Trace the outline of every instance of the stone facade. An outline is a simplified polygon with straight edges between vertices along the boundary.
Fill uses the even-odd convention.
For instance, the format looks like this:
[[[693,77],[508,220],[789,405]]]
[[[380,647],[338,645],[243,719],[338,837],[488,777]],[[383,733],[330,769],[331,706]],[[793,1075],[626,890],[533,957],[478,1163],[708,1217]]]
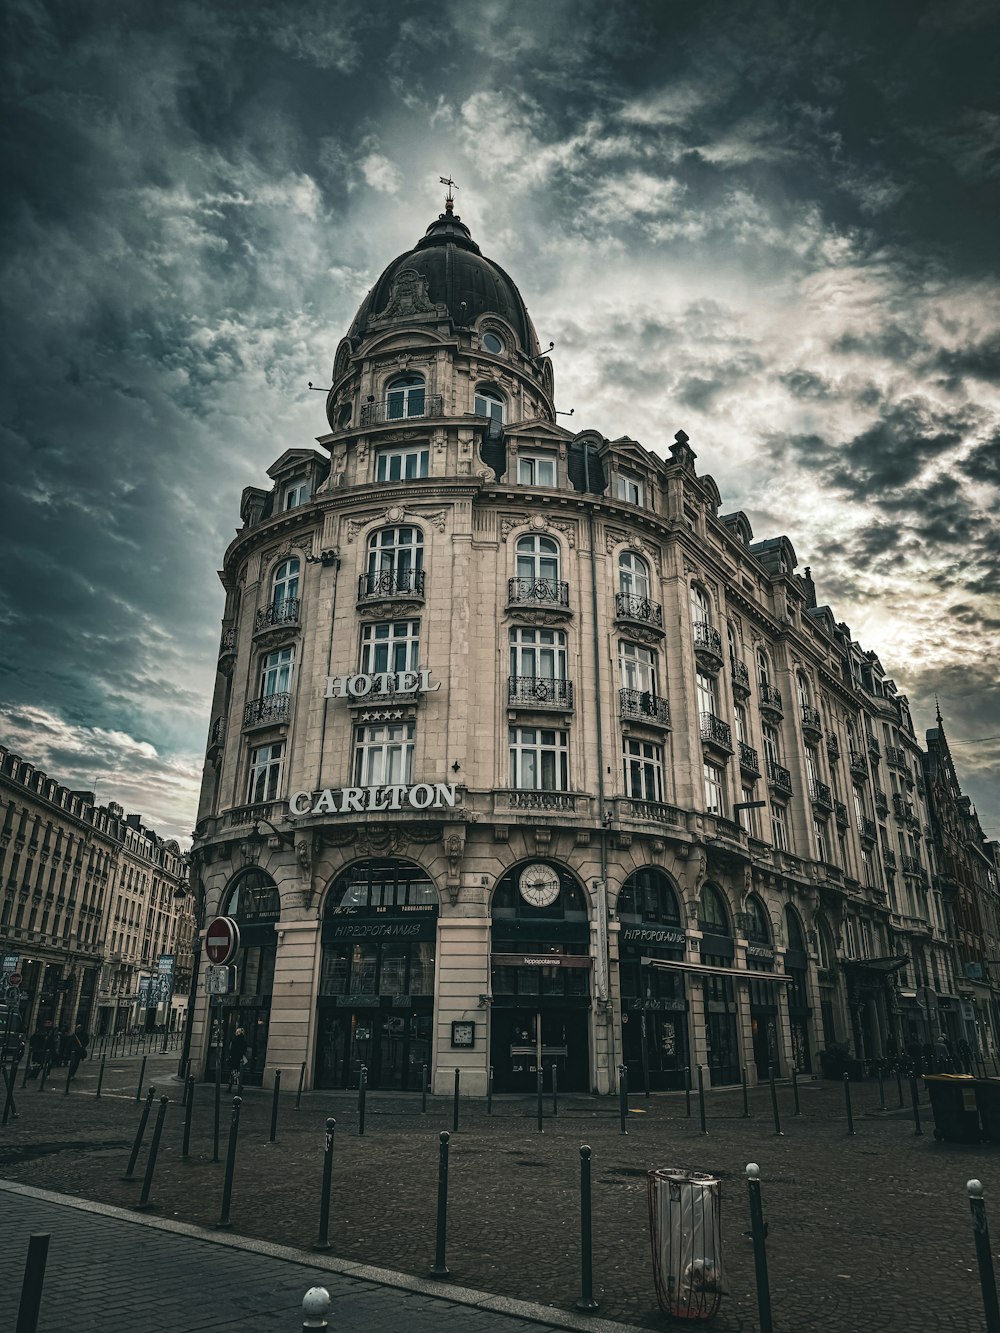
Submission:
[[[204,919],[231,914],[242,929],[237,991],[218,1001],[222,1041],[241,1025],[251,1041],[247,1078],[261,1081],[304,1064],[307,1085],[352,1085],[363,1064],[375,1085],[417,1088],[425,1064],[435,1090],[446,1092],[458,1067],[464,1091],[533,1088],[539,1058],[567,1087],[611,1092],[625,1063],[632,1086],[677,1087],[700,1064],[713,1084],[819,1067],[819,1051],[844,1042],[857,1059],[876,1059],[909,1039],[925,1016],[927,974],[945,998],[957,994],[939,895],[931,889],[920,756],[905,698],[816,595],[786,536],[757,542],[743,513],[720,514],[720,492],[680,430],[663,457],[632,440],[563,430],[554,411],[552,373],[513,282],[485,259],[451,209],[379,280],[337,352],[320,450],[289,449],[269,471],[274,487],[244,491],[240,527],[223,560],[226,605],[193,862]],[[203,1071],[212,1067],[208,1002],[199,999],[192,1050]]]

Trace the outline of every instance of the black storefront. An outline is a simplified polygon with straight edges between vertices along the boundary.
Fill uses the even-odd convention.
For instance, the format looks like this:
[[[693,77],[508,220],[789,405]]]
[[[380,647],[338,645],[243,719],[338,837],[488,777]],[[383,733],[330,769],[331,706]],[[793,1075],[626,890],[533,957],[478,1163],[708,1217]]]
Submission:
[[[787,946],[785,956],[785,971],[788,978],[787,994],[792,1052],[795,1069],[800,1073],[811,1072],[811,1056],[809,1036],[809,1024],[812,1011],[809,1004],[809,994],[807,980],[808,958],[801,923],[797,913],[792,907],[786,907],[785,912],[787,935]]]
[[[767,1080],[773,1063],[776,1073],[780,1072],[780,1062],[778,1032],[779,1014],[777,986],[774,981],[766,980],[767,974],[774,974],[775,954],[768,918],[762,901],[753,894],[747,901],[745,912],[745,926],[747,942],[746,956],[747,968],[751,976],[748,987],[754,1064],[758,1081]]]
[[[315,1087],[357,1087],[362,1065],[367,1069],[367,1085],[373,1088],[420,1090],[423,1065],[431,1068],[434,976],[439,895],[426,872],[413,862],[387,859],[358,862],[336,877],[327,895],[322,926],[322,956],[318,1008]]]
[[[617,914],[619,921],[619,967],[622,1013],[622,1052],[632,1090],[648,1085],[651,1090],[683,1089],[689,1060],[687,1005],[683,972],[658,967],[648,960],[681,962],[684,958],[685,937],[676,896],[665,875],[653,867],[634,872],[625,882],[618,897]]]
[[[734,976],[706,971],[703,975],[706,1050],[711,1086],[734,1084],[740,1082],[740,1063],[737,1033],[737,1011]],[[733,970],[735,951],[728,912],[721,892],[713,885],[705,884],[700,895],[698,924],[702,934],[700,949],[702,964],[707,967]]]
[[[240,929],[240,949],[236,958],[236,986],[233,993],[214,999],[213,1038],[220,1018],[223,1050],[223,1074],[228,1076],[230,1065],[228,1054],[230,1043],[238,1028],[242,1028],[247,1042],[247,1058],[243,1068],[243,1081],[248,1085],[261,1086],[265,1067],[277,946],[276,923],[280,916],[280,896],[274,880],[263,871],[252,866],[238,874],[228,886],[223,896],[220,914],[235,919]],[[210,1046],[205,1076],[214,1078],[215,1040]]]
[[[517,865],[498,882],[492,901],[491,991],[493,996],[489,1061],[494,1070],[494,1089],[499,1092],[527,1092],[535,1090],[539,1056],[548,1086],[554,1064],[561,1090],[581,1092],[590,1091],[589,1023],[592,961],[589,946],[589,915],[585,895],[574,877],[557,863],[536,861]]]

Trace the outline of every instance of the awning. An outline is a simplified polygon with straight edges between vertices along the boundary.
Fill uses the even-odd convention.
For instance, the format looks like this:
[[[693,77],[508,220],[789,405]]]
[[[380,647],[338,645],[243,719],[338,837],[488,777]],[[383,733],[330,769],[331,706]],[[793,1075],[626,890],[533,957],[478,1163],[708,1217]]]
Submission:
[[[844,969],[854,969],[876,973],[883,976],[890,975],[906,967],[910,960],[904,956],[887,956],[886,957],[859,959],[844,959],[841,964]]]
[[[793,984],[796,979],[790,975],[708,965],[696,964],[643,956],[639,963],[663,969],[692,973],[696,975],[718,975],[758,981],[775,982],[781,984]]]

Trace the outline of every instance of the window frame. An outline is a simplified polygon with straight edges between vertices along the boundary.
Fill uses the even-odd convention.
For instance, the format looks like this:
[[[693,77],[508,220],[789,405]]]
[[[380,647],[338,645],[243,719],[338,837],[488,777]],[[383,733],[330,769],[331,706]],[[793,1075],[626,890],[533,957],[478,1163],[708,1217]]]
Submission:
[[[366,553],[366,574],[376,574],[390,572],[395,575],[423,568],[423,533],[421,529],[411,524],[382,527],[369,535]],[[386,534],[413,533],[412,539],[405,543],[395,540],[391,544],[380,541]],[[413,552],[409,563],[400,563],[400,555],[404,552]],[[384,561],[388,554],[389,562]]]
[[[516,677],[527,677],[557,681],[567,681],[567,635],[563,630],[526,626],[511,627],[508,636],[510,675]],[[551,664],[551,673],[538,669]],[[546,663],[546,658],[551,658],[551,663]]]
[[[518,453],[517,460],[517,481],[519,485],[543,487],[553,489],[558,487],[558,458],[556,454],[542,451],[526,453]],[[541,466],[551,469],[552,481],[539,480],[536,474]],[[524,469],[530,471],[531,475],[527,478],[523,474]]]
[[[509,774],[511,790],[564,792],[569,790],[568,751],[568,731],[556,728],[509,726],[508,731]],[[530,784],[524,781],[526,760],[530,755],[534,764],[536,781]],[[545,768],[550,766],[554,785],[544,785]]]
[[[658,696],[658,654],[654,648],[622,638],[619,642],[618,663],[622,688]]]
[[[403,671],[416,671],[420,669],[420,618],[408,618],[399,620],[365,622],[360,626],[358,668],[360,674],[373,675]],[[386,665],[380,665],[377,660],[378,654],[385,653]],[[383,627],[389,632],[382,637],[374,633]],[[402,648],[402,663],[396,661]],[[405,631],[400,634],[395,633],[401,628]]]
[[[664,800],[664,778],[665,766],[664,747],[660,744],[625,736],[623,740],[623,761],[625,794],[630,799],[662,804]]]
[[[295,663],[295,645],[287,645],[271,651],[261,656],[258,677],[258,698],[264,698],[291,692]],[[270,683],[274,688],[267,688]]]
[[[383,392],[384,411],[386,421],[404,420],[414,418],[423,418],[426,414],[426,378],[418,372],[407,372],[393,377],[386,382]],[[399,413],[392,411],[391,396],[400,395]],[[419,397],[419,410],[411,410],[411,397],[414,401],[413,407]]]
[[[624,550],[619,553],[617,565],[619,592],[623,595],[649,600],[651,596],[651,577],[649,564],[643,557],[630,550]]]
[[[247,793],[247,805],[261,804],[275,800],[281,790],[285,757],[285,740],[267,742],[250,747],[248,754]]]
[[[522,535],[515,544],[515,569],[517,577],[535,582],[543,580],[559,583],[561,575],[561,553],[558,541],[543,534],[531,533]],[[554,573],[542,573],[544,565],[551,565],[554,569]],[[526,571],[522,568],[522,561],[530,563],[531,569]],[[529,544],[533,548],[529,551],[522,549]]]
[[[351,770],[356,787],[408,786],[412,782],[415,723],[411,722],[361,723],[355,728]]]
[[[705,804],[704,808],[706,813],[722,818],[726,817],[725,787],[724,770],[718,766],[707,761],[703,761],[702,767],[703,789]],[[716,791],[718,796],[717,803],[713,806],[711,795],[712,788]]]
[[[616,499],[643,508],[645,504],[645,480],[641,475],[626,468],[616,468],[614,472],[614,494]]]
[[[284,603],[298,598],[301,575],[301,563],[298,557],[291,556],[287,558],[277,565],[271,576],[271,592],[270,605],[276,607]]]
[[[423,479],[429,477],[429,466],[430,450],[427,442],[416,442],[411,444],[386,446],[375,450],[375,470],[374,481],[381,482],[405,481]],[[395,461],[399,463],[398,475],[392,475],[392,465]],[[417,460],[412,473],[406,463],[411,459]]]
[[[284,486],[282,504],[282,512],[286,512],[309,502],[312,497],[310,478],[306,477],[300,477],[291,480]]]

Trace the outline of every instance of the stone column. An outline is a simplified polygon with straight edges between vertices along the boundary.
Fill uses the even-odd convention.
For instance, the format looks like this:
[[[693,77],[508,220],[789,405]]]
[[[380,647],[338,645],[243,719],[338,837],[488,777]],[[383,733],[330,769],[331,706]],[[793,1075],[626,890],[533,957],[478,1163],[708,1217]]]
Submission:
[[[273,1086],[274,1071],[280,1068],[287,1088],[290,1071],[299,1069],[303,1060],[307,1063],[307,1086],[312,1086],[312,1069],[315,1041],[321,921],[313,919],[280,921],[276,925],[277,945],[263,1086]]]

